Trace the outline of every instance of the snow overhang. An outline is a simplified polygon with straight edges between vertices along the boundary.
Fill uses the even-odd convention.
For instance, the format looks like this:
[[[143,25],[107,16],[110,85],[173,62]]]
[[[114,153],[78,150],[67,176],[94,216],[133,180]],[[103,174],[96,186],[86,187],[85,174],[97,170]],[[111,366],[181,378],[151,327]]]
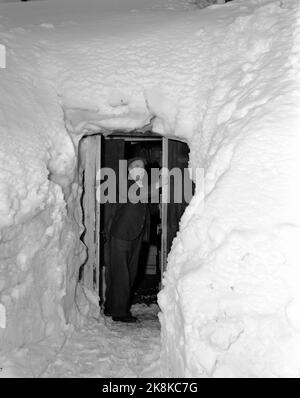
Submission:
[[[140,130],[146,127],[147,129],[151,128],[151,115],[142,115],[137,113],[133,113],[121,116],[102,115],[95,111],[80,109],[64,109],[66,129],[73,134],[80,135],[91,134],[100,132],[103,133],[109,133],[112,131],[117,130],[130,131],[138,129]]]

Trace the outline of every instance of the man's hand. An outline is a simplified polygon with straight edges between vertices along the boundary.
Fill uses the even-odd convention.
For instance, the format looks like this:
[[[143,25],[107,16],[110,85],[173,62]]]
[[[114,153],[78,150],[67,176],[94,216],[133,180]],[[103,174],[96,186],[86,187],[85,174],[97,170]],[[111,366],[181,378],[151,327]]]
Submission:
[[[168,185],[169,181],[169,175],[168,170],[162,170],[161,172],[160,170],[159,183],[160,187],[167,185]]]
[[[159,178],[160,179],[156,182],[155,187],[157,189],[158,189],[163,186],[168,185],[169,178],[168,175],[168,171],[160,171]]]

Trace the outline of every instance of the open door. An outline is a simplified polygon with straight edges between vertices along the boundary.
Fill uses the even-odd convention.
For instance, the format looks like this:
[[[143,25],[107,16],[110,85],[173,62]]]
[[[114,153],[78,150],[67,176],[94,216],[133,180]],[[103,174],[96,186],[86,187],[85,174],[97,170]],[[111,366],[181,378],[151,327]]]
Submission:
[[[83,269],[83,280],[86,287],[97,294],[99,294],[100,268],[100,252],[101,248],[100,241],[100,219],[101,215],[100,210],[100,204],[97,198],[97,189],[100,182],[96,180],[99,178],[99,172],[101,165],[101,147],[102,135],[96,135],[92,136],[84,137],[84,161],[83,170],[84,168],[83,183],[84,189],[82,201],[83,209],[83,214],[85,229],[83,240],[87,248],[87,259]]]

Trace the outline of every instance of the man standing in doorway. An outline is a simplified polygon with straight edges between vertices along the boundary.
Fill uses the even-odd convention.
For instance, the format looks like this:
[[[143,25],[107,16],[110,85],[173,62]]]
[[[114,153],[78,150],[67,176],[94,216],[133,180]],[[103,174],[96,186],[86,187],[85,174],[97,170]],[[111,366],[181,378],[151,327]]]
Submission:
[[[110,232],[110,263],[108,268],[108,272],[105,307],[104,312],[105,316],[111,316],[114,321],[133,323],[138,320],[130,313],[132,289],[137,274],[138,264],[142,242],[145,233],[149,233],[150,219],[150,214],[148,206],[148,198],[157,196],[157,203],[159,192],[160,184],[159,182],[143,191],[143,182],[145,174],[145,160],[139,156],[128,161],[128,185],[127,198],[123,201],[126,203],[119,203],[111,223]]]

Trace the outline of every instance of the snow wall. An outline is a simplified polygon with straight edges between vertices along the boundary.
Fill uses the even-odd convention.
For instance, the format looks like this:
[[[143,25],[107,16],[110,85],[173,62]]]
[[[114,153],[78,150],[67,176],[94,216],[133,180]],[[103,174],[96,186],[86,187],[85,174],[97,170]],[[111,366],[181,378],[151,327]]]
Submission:
[[[197,132],[189,141],[192,152],[191,165],[204,167],[204,205],[196,196],[182,219],[180,232],[173,245],[164,282],[165,287],[160,296],[162,330],[163,362],[168,375],[194,377],[300,377],[300,353],[299,226],[299,152],[300,104],[299,97],[300,5],[298,1],[251,2],[236,2],[237,7],[252,3],[252,12],[232,19],[217,40],[210,36],[204,47],[210,44],[215,47],[210,59],[214,67],[201,76],[202,85],[208,84],[208,90],[199,102],[200,119]]]
[[[300,8],[297,0],[236,0],[225,5],[199,9],[184,0],[144,0],[108,1],[50,0],[0,5],[0,43],[7,46],[7,68],[0,71],[0,342],[2,375],[10,374],[10,363],[23,357],[24,366],[17,369],[19,373],[37,375],[60,347],[73,324],[80,322],[87,308],[83,295],[77,292],[78,271],[86,256],[85,249],[79,238],[83,230],[79,201],[81,193],[77,156],[80,138],[85,134],[123,129],[128,131],[151,124],[154,131],[186,140],[191,148],[190,167],[204,169],[204,192],[199,188],[182,219],[181,227],[170,254],[162,292],[159,297],[162,328],[162,374],[169,376],[299,376],[300,299],[298,286],[299,196],[299,92]],[[34,347],[46,343],[43,356],[36,355]]]

